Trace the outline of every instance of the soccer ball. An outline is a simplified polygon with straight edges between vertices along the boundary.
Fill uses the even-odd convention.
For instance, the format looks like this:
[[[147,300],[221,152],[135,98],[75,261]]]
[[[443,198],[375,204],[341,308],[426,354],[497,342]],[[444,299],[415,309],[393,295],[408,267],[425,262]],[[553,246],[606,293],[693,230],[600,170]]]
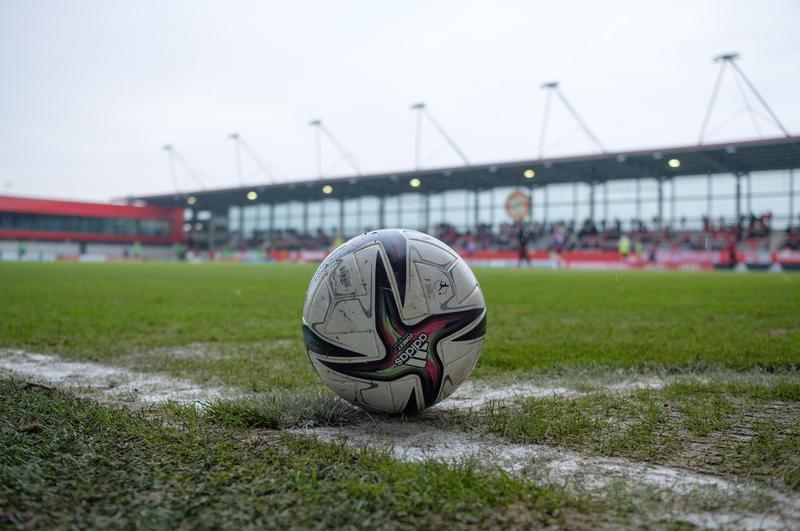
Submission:
[[[342,398],[366,409],[392,414],[417,412],[433,405],[450,395],[472,373],[483,345],[486,326],[486,307],[480,287],[470,268],[458,254],[440,241],[424,233],[401,229],[384,229],[357,236],[334,250],[319,267],[312,279],[306,296],[303,314],[303,336],[312,365],[323,381]]]

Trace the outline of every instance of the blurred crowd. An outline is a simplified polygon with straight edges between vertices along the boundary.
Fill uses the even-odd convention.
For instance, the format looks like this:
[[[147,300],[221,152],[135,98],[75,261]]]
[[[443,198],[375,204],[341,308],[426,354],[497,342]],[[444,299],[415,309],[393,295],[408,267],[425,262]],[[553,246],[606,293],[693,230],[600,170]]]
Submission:
[[[530,251],[548,250],[557,252],[583,250],[614,251],[619,249],[620,239],[624,236],[636,246],[648,247],[667,247],[673,250],[722,250],[728,248],[731,242],[742,242],[769,250],[772,236],[772,214],[768,212],[759,216],[753,215],[743,216],[738,223],[720,218],[716,223],[708,218],[703,218],[702,229],[690,229],[685,218],[677,225],[661,224],[657,218],[648,223],[639,219],[632,220],[627,228],[623,229],[622,221],[617,219],[610,223],[587,220],[580,224],[570,221],[558,221],[543,223],[534,222],[523,225],[501,224],[498,231],[493,231],[489,225],[480,225],[475,232],[459,232],[452,225],[440,224],[435,227],[435,236],[455,248],[468,254],[481,251],[509,251],[518,249],[520,238],[524,239]],[[780,246],[797,249],[800,242],[800,228],[786,230],[785,239]]]
[[[734,220],[702,218],[702,228],[690,228],[685,217],[674,224],[663,224],[656,218],[646,222],[640,219],[633,219],[624,228],[621,220],[595,222],[589,218],[579,224],[572,221],[534,222],[522,224],[503,223],[495,228],[488,224],[479,224],[476,230],[459,231],[454,225],[444,223],[433,226],[433,235],[462,253],[517,251],[522,237],[529,251],[617,251],[623,234],[630,241],[632,246],[646,249],[667,248],[674,250],[723,250],[729,247],[732,241],[770,250],[775,236],[778,249],[800,250],[800,229],[796,226],[774,235],[772,227],[773,216],[769,211],[759,215],[742,216],[738,223]],[[246,247],[285,251],[330,249],[351,235],[343,238],[336,233],[319,229],[311,233],[289,230],[259,231],[246,242]]]

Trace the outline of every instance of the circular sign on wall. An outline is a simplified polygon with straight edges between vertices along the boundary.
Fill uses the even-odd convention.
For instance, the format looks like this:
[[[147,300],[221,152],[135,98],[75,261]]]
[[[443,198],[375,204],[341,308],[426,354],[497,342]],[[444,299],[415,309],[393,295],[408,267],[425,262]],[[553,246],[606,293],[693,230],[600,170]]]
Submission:
[[[508,197],[505,204],[506,212],[515,222],[519,222],[525,219],[531,211],[531,202],[528,195],[519,191],[513,191]]]

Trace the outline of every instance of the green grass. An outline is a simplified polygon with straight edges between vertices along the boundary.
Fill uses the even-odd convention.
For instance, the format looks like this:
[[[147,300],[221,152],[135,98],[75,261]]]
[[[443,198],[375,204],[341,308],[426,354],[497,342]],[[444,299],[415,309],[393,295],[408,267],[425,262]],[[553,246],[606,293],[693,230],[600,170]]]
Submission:
[[[315,391],[307,392],[299,391],[289,392],[282,390],[221,399],[208,404],[204,414],[211,421],[244,428],[266,428],[275,429],[350,424],[369,418],[362,410],[336,397],[329,391],[325,392]]]
[[[31,528],[243,528],[379,527],[426,528],[537,527],[547,525],[578,527],[669,521],[677,503],[716,507],[710,498],[669,502],[654,492],[632,492],[632,485],[604,489],[603,506],[556,486],[545,488],[479,464],[401,463],[380,450],[352,450],[274,431],[294,427],[355,424],[365,427],[382,422],[332,397],[310,368],[300,336],[300,313],[313,266],[152,264],[2,263],[0,267],[0,348],[16,348],[170,374],[241,390],[241,394],[207,404],[205,411],[169,404],[141,413],[119,404],[105,405],[0,377],[0,526]],[[477,271],[490,311],[487,341],[474,377],[492,381],[512,378],[585,390],[585,396],[519,400],[470,413],[437,411],[417,421],[492,434],[513,441],[557,446],[592,455],[623,457],[766,484],[795,495],[800,489],[800,278],[789,275],[626,272],[526,271],[486,269]],[[619,381],[632,373],[668,376],[692,374],[661,389],[615,394],[597,390],[602,381]]]
[[[793,395],[789,402],[774,402],[776,397],[786,400],[785,388],[769,394],[761,384],[739,384],[735,386],[717,383],[704,384],[680,382],[659,390],[640,390],[627,395],[598,392],[576,397],[523,398],[511,403],[492,403],[480,410],[450,413],[438,422],[458,425],[465,429],[497,434],[513,442],[558,446],[590,454],[630,458],[658,464],[675,465],[692,470],[737,478],[749,478],[777,488],[800,492],[800,396]]]
[[[77,358],[125,364],[144,370],[164,371],[202,381],[220,382],[252,391],[316,386],[317,381],[305,356],[300,335],[300,318],[305,290],[314,266],[265,266],[166,264],[28,264],[0,263],[0,347],[16,347]],[[476,270],[486,297],[489,313],[488,338],[474,377],[490,377],[510,371],[557,371],[598,368],[605,369],[680,371],[724,367],[740,370],[793,371],[800,367],[800,276],[762,274],[544,271]],[[194,345],[191,355],[175,356],[173,348]]]
[[[166,408],[158,419],[126,410],[113,409],[54,390],[30,386],[18,381],[0,379],[0,525],[29,528],[226,528],[371,528],[382,527],[447,529],[485,527],[537,527],[558,522],[586,507],[552,492],[503,474],[486,474],[469,465],[450,466],[429,462],[417,464],[399,463],[381,452],[366,450],[353,452],[335,444],[324,444],[269,432],[245,432],[210,420],[187,408]]]
[[[800,367],[800,278],[787,275],[741,275],[720,273],[640,272],[576,272],[484,270],[477,273],[486,296],[492,326],[483,359],[485,366],[506,369],[532,368],[549,369],[562,365],[630,367],[706,368],[712,366],[779,369]]]

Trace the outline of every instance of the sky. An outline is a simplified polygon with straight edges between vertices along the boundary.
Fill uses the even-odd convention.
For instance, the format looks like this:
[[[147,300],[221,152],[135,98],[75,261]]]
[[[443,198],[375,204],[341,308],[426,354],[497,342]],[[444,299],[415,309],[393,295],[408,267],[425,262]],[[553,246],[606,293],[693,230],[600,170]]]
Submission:
[[[237,131],[279,181],[317,178],[314,129],[307,123],[320,118],[366,173],[412,169],[414,162],[415,116],[409,105],[422,101],[474,164],[538,157],[545,102],[541,83],[558,79],[563,93],[608,151],[695,143],[719,66],[711,61],[717,53],[739,51],[741,66],[791,133],[800,134],[800,2],[794,1],[459,1],[317,1],[263,2],[0,0],[0,194],[93,200],[270,182],[246,155],[240,181],[230,134]],[[747,100],[761,115],[748,114],[734,77],[726,73],[708,129],[706,142],[780,135],[750,95]],[[552,105],[543,155],[590,153],[596,149],[557,101]],[[460,164],[429,123],[422,124],[422,167]],[[353,172],[331,144],[322,142],[323,175],[349,175]],[[203,185],[179,167],[175,185],[163,145],[170,143],[192,168]]]

